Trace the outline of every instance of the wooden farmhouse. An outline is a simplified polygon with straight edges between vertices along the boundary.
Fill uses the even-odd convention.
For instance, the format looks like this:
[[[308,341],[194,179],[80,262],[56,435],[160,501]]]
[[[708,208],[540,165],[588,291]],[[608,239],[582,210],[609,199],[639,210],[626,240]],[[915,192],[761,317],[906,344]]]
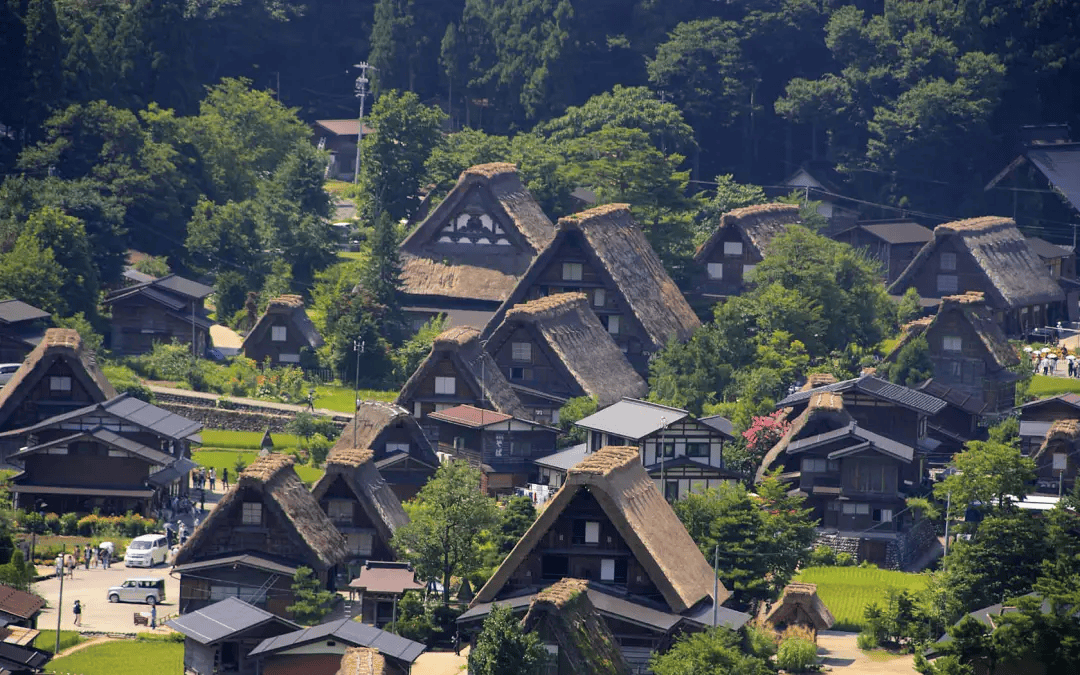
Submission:
[[[538,253],[545,248],[554,236],[554,226],[522,183],[514,164],[494,163],[471,167],[462,173],[457,184],[446,197],[400,244],[403,305],[416,326],[439,314],[446,314],[450,326],[484,325],[492,313],[507,299]]]
[[[1080,419],[1065,419],[1052,422],[1042,442],[1030,455],[1036,464],[1037,492],[1058,494],[1060,496],[1073,490],[1077,472],[1077,454],[1080,449]]]
[[[330,164],[327,170],[327,178],[352,179],[355,173],[359,138],[361,126],[358,118],[340,119],[316,120],[312,125],[313,137],[318,147],[330,153]],[[372,129],[364,124],[362,134],[366,137],[371,133]]]
[[[435,472],[439,464],[438,458],[415,418],[406,410],[398,405],[377,401],[363,401],[358,405],[353,419],[341,433],[331,452],[349,450],[355,448],[370,449],[373,454],[373,461],[381,476],[402,502],[411,499]]]
[[[142,354],[151,351],[155,343],[170,343],[174,341],[190,345],[194,341],[196,355],[204,355],[209,345],[209,330],[212,323],[204,306],[205,298],[213,293],[213,288],[171,273],[166,276],[115,290],[106,295],[103,303],[111,312],[111,332],[107,335],[112,351],[123,355]]]
[[[641,466],[637,447],[607,447],[595,452],[571,469],[564,484],[458,620],[461,630],[475,636],[494,604],[506,605],[523,614],[542,590],[568,577],[588,581],[588,598],[607,624],[627,662],[636,669],[646,663],[653,651],[664,651],[681,632],[700,630],[713,625],[715,576],[711,567]],[[750,616],[717,606],[717,624],[737,630]],[[719,583],[717,601],[723,603],[731,594]]]
[[[258,674],[263,675],[336,675],[345,668],[344,675],[356,675],[358,671],[349,669],[363,664],[347,654],[358,648],[374,650],[385,662],[383,673],[387,675],[408,675],[414,662],[426,649],[425,645],[350,619],[340,619],[264,640],[250,653],[258,662]]]
[[[848,191],[850,183],[846,175],[837,170],[834,164],[825,160],[814,160],[803,163],[793,174],[783,181],[785,188],[775,191],[771,189],[766,190],[766,194],[787,195],[794,191],[802,194],[804,200],[818,202],[817,213],[826,219],[828,224],[824,234],[827,236],[853,227],[858,220],[859,213],[850,200],[842,195]]]
[[[693,260],[691,287],[693,294],[714,301],[721,298],[739,295],[743,292],[756,265],[762,261],[771,242],[790,225],[801,223],[798,206],[789,204],[771,203],[735,209],[722,215],[718,225],[709,238],[696,251]]]
[[[823,387],[811,391],[808,403],[785,435],[766,455],[758,471],[757,480],[762,480],[766,472],[780,469],[782,480],[789,481],[806,499],[806,507],[812,509],[809,519],[819,521],[819,538],[836,550],[850,553],[860,560],[892,568],[902,567],[914,560],[933,540],[933,528],[926,519],[917,518],[906,507],[906,500],[921,483],[921,468],[915,446],[865,429],[846,409],[844,395]]]
[[[4,460],[22,447],[23,439],[17,434],[9,432],[34,425],[51,417],[116,397],[116,392],[99,368],[94,354],[87,349],[77,331],[70,329],[53,328],[47,330],[44,336],[4,387],[0,391],[0,459]]]
[[[339,568],[340,581],[346,584],[359,573],[359,569],[368,560],[391,561],[397,558],[391,546],[391,539],[395,530],[409,522],[400,500],[382,477],[374,462],[374,452],[366,449],[335,449],[327,456],[326,471],[313,488],[312,494],[322,509],[345,539],[347,552],[346,564]]]
[[[598,407],[603,408],[625,397],[643,397],[649,386],[631,366],[623,353],[591,309],[586,295],[582,293],[561,293],[511,307],[487,342],[487,349],[520,399],[532,412],[533,418],[553,424],[559,423],[559,411],[569,398],[586,396],[595,397]]]
[[[1028,236],[1027,239],[1032,249],[1046,267],[1052,278],[1058,283],[1066,297],[1065,307],[1067,314],[1067,319],[1061,320],[1073,322],[1080,320],[1080,282],[1077,278],[1076,271],[1076,255],[1073,248],[1052,243],[1038,237]]]
[[[438,425],[439,452],[468,462],[482,472],[481,489],[493,496],[513,495],[514,488],[535,481],[537,471],[533,460],[553,454],[560,431],[556,428],[506,414],[466,405],[461,405],[431,414],[430,419]]]
[[[1080,420],[1080,394],[1067,393],[1026,403],[1016,408],[1019,415],[1021,453],[1027,456],[1032,455],[1043,443],[1053,423],[1060,420]]]
[[[54,416],[29,427],[7,433],[22,439],[25,446],[8,458],[21,464],[23,470],[13,477],[9,488],[14,495],[16,508],[30,509],[47,502],[49,511],[58,512],[122,514],[130,511],[148,516],[150,510],[163,504],[165,499],[186,491],[188,474],[196,465],[190,460],[190,442],[199,440],[200,424],[125,394],[105,401]]]
[[[608,445],[634,446],[639,449],[641,461],[650,477],[668,501],[677,501],[692,493],[701,493],[708,488],[716,488],[723,484],[741,480],[746,477],[725,467],[723,446],[732,439],[730,422],[725,427],[714,420],[712,425],[692,417],[687,411],[636,399],[624,399],[574,424],[587,431],[587,453],[593,453]]]
[[[254,326],[244,339],[241,348],[244,356],[261,364],[268,362],[272,365],[299,365],[315,362],[314,351],[323,345],[323,339],[305,311],[303,299],[297,295],[283,295],[271,301]]]
[[[833,239],[864,251],[872,259],[878,262],[886,284],[891,284],[905,270],[925,244],[931,240],[933,233],[929,228],[910,220],[864,221],[853,227],[833,235]]]
[[[525,407],[502,373],[494,359],[482,349],[479,330],[471,327],[459,327],[446,330],[434,339],[430,353],[405,384],[395,403],[411,412],[432,444],[440,443],[438,424],[428,418],[431,413],[460,405],[468,405],[493,410],[524,419],[529,417]]]
[[[647,377],[649,358],[672,339],[686,340],[701,323],[667,273],[626,204],[614,204],[599,207],[559,220],[555,237],[540,254],[485,329],[485,339],[502,323],[510,309],[525,302],[564,292],[585,292],[595,314],[635,369]]]
[[[166,625],[184,636],[184,672],[193,675],[256,675],[256,661],[249,657],[251,651],[265,639],[299,630],[298,625],[235,597],[228,597],[220,601],[169,620]]]
[[[22,362],[39,343],[52,317],[49,313],[18,300],[11,299],[0,301],[0,363],[11,364]]]
[[[196,610],[228,597],[235,597],[287,619],[287,607],[295,601],[291,585],[297,568],[305,566],[311,569],[320,583],[332,590],[336,587],[338,565],[348,558],[346,541],[296,474],[292,457],[271,453],[259,457],[239,475],[236,481],[176,555],[173,571],[180,574],[179,612],[184,613]]]
[[[1036,328],[1068,320],[1064,293],[1010,218],[984,217],[947,223],[936,227],[933,236],[907,268],[889,287],[889,294],[901,295],[909,288],[915,288],[921,297],[938,299],[972,291],[982,292],[995,321],[1009,335],[1020,335]]]

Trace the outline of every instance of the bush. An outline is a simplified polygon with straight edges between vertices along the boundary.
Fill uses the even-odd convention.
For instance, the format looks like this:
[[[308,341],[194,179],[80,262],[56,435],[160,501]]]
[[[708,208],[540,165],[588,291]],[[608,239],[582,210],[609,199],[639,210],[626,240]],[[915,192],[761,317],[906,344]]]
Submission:
[[[47,513],[44,518],[44,523],[47,530],[54,534],[60,534],[60,516],[56,513]]]
[[[137,399],[150,403],[154,403],[154,396],[151,390],[140,382],[133,380],[128,380],[124,381],[114,381],[113,385],[118,394],[127,394]]]
[[[836,566],[844,567],[849,566],[855,566],[855,559],[852,554],[845,552],[840,553],[836,554],[835,561]]]
[[[817,658],[817,648],[815,643],[802,637],[790,637],[781,642],[777,653],[776,662],[779,667],[790,672],[804,672],[816,664]]]
[[[325,461],[332,444],[324,435],[317,433],[310,438],[308,447],[310,456],[310,461],[313,466],[319,466]]]
[[[862,650],[870,650],[878,647],[878,641],[874,633],[866,631],[858,633],[857,640],[857,647]]]
[[[868,561],[864,560],[858,566],[864,569],[878,569],[877,565]]]
[[[99,517],[95,514],[90,514],[79,519],[77,525],[78,534],[84,536],[93,536],[95,535],[99,525]]]
[[[808,566],[831,566],[836,565],[836,553],[831,547],[824,545],[820,545],[814,549],[810,556]]]
[[[72,512],[64,513],[60,518],[60,524],[61,534],[66,535],[74,535],[78,534],[78,522],[79,518],[77,514]]]
[[[28,532],[39,534],[44,534],[46,531],[45,519],[41,514],[34,512],[25,512],[20,516],[19,521],[23,528]]]
[[[747,624],[746,633],[746,651],[755,656],[768,660],[776,654],[779,637],[770,625],[762,623]]]

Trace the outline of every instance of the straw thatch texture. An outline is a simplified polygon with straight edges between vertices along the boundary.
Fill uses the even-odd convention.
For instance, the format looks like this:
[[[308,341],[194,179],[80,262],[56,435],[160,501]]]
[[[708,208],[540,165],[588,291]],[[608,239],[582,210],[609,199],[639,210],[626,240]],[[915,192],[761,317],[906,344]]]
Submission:
[[[75,379],[85,388],[93,403],[99,403],[117,396],[116,391],[98,366],[95,354],[85,347],[77,330],[64,328],[49,328],[45,333],[40,343],[28,355],[20,367],[0,392],[0,424],[12,414],[19,404],[23,402],[57,360],[65,361]]]
[[[597,501],[673,612],[681,613],[712,595],[714,572],[670,506],[664,499],[642,466],[637,448],[608,446],[590,455],[569,470],[563,486],[474,599],[473,604],[493,601],[514,572],[535,548],[579,490],[587,490]],[[717,602],[723,603],[730,593],[721,585]]]
[[[411,400],[421,383],[432,374],[439,360],[448,356],[455,365],[457,372],[481,397],[492,405],[495,410],[524,419],[530,419],[528,412],[505,378],[494,360],[480,345],[480,332],[476,328],[464,326],[447,329],[433,341],[432,351],[404,385],[396,401],[397,405],[405,405]]]
[[[297,329],[313,349],[322,346],[325,342],[306,312],[304,302],[301,296],[287,294],[271,300],[266,309],[245,337],[240,348],[245,350],[251,341],[257,339],[268,339],[267,331],[275,316],[284,316],[291,325]]]
[[[1047,455],[1052,446],[1064,444],[1068,446],[1070,452],[1080,437],[1080,420],[1072,419],[1056,420],[1048,430],[1043,442],[1040,447],[1031,457],[1038,462],[1044,455]]]
[[[562,293],[517,305],[509,309],[502,323],[493,333],[488,346],[490,352],[495,353],[518,326],[528,326],[547,347],[556,365],[561,365],[585,395],[595,397],[601,409],[626,397],[641,398],[648,392],[648,385],[628,362],[625,356],[589,306],[586,296],[580,293]]]
[[[340,666],[336,675],[385,675],[390,672],[383,656],[377,649],[369,647],[348,647],[342,656]]]
[[[736,228],[741,231],[744,241],[754,247],[760,257],[764,258],[767,248],[775,237],[782,233],[789,225],[802,224],[798,206],[789,204],[770,203],[734,209],[722,215],[719,224],[708,239],[695,252],[694,261],[699,264],[704,264],[713,250],[723,238],[724,232],[730,228]]]
[[[800,388],[800,391],[807,391],[824,386],[837,383],[837,379],[832,373],[813,373],[808,375],[806,383]]]
[[[993,313],[986,305],[982,293],[969,293],[964,295],[944,297],[938,311],[938,316],[951,311],[958,311],[972,327],[982,343],[993,359],[991,370],[1007,369],[1019,364],[1020,360],[1001,327],[994,318]]]
[[[474,166],[462,173],[457,184],[449,194],[400,245],[402,289],[406,294],[501,302],[506,299],[537,254],[554,236],[554,226],[522,183],[514,164],[497,163]],[[485,214],[504,229],[511,246],[460,245],[439,243],[440,230],[462,213]]]
[[[988,294],[987,301],[995,309],[1014,309],[1032,305],[1064,301],[1064,293],[1011,219],[996,217],[983,217],[942,224],[935,228],[933,237],[920,251],[904,271],[889,288],[889,293],[899,295],[915,284],[916,276],[936,274],[936,270],[926,267],[943,241],[951,240],[961,256],[968,254],[986,278],[988,287],[980,289],[965,288],[961,291],[982,290]]]
[[[533,600],[522,622],[523,630],[538,633],[545,643],[558,644],[560,661],[564,661],[570,666],[570,672],[594,675],[630,675],[631,671],[622,654],[617,642],[589,599],[587,582],[579,579],[563,579],[539,593]]]
[[[363,401],[358,404],[353,420],[348,423],[335,443],[331,452],[355,448],[364,449],[371,448],[377,450],[378,439],[382,433],[392,427],[404,427],[408,432],[411,440],[409,452],[422,462],[437,466],[438,459],[415,418],[399,405],[378,401]]]
[[[815,584],[803,583],[791,583],[785,587],[781,597],[769,610],[764,620],[775,627],[795,625],[806,625],[817,631],[830,629],[836,620],[817,594]]]
[[[275,511],[295,532],[314,558],[312,566],[326,569],[346,559],[347,553],[344,539],[296,474],[291,456],[273,453],[260,456],[239,475],[237,480],[178,552],[175,564],[182,564],[195,559],[218,527],[232,527],[238,518],[233,512],[239,508],[244,495],[253,492],[261,496],[264,507]]]
[[[312,495],[316,501],[320,500],[335,480],[340,476],[353,493],[367,517],[373,524],[384,541],[389,543],[396,529],[408,523],[409,519],[403,508],[400,500],[383,478],[373,461],[374,453],[367,449],[335,449],[329,453],[326,463],[326,471],[313,488]]]
[[[842,393],[829,391],[815,392],[810,398],[807,407],[792,423],[788,431],[766,454],[756,473],[755,482],[760,482],[768,471],[772,470],[787,449],[791,442],[808,434],[811,430],[815,433],[821,433],[820,426],[827,426],[831,429],[837,429],[852,422],[854,418],[844,409]]]

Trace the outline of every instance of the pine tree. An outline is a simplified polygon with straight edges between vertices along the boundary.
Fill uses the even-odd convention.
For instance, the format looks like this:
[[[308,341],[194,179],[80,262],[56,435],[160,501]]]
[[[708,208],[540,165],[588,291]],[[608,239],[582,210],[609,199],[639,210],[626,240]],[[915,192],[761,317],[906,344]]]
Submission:
[[[44,136],[43,124],[60,103],[59,97],[63,86],[62,67],[64,48],[53,0],[29,0],[24,20],[26,35],[25,58],[28,88],[23,123],[27,142],[35,142]]]
[[[295,602],[286,608],[296,622],[308,625],[315,625],[325,617],[331,609],[330,602],[334,596],[333,592],[323,589],[319,581],[313,574],[312,570],[304,565],[296,570],[291,588],[294,594]]]

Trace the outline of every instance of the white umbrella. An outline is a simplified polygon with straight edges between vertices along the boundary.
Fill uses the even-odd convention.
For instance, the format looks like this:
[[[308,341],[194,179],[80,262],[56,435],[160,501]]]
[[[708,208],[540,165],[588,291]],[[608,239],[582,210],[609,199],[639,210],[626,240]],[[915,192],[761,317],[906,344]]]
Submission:
[[[1058,354],[1052,353],[1050,353],[1046,356],[1049,358],[1055,360],[1059,358]]]
[[[1077,358],[1073,355],[1071,354],[1066,357],[1069,360],[1074,360]]]
[[[1028,353],[1029,353],[1033,352],[1033,348],[1030,346],[1025,346],[1022,350]]]
[[[1050,348],[1046,347],[1045,347],[1041,349],[1041,352],[1045,354],[1050,352],[1051,351]]]

